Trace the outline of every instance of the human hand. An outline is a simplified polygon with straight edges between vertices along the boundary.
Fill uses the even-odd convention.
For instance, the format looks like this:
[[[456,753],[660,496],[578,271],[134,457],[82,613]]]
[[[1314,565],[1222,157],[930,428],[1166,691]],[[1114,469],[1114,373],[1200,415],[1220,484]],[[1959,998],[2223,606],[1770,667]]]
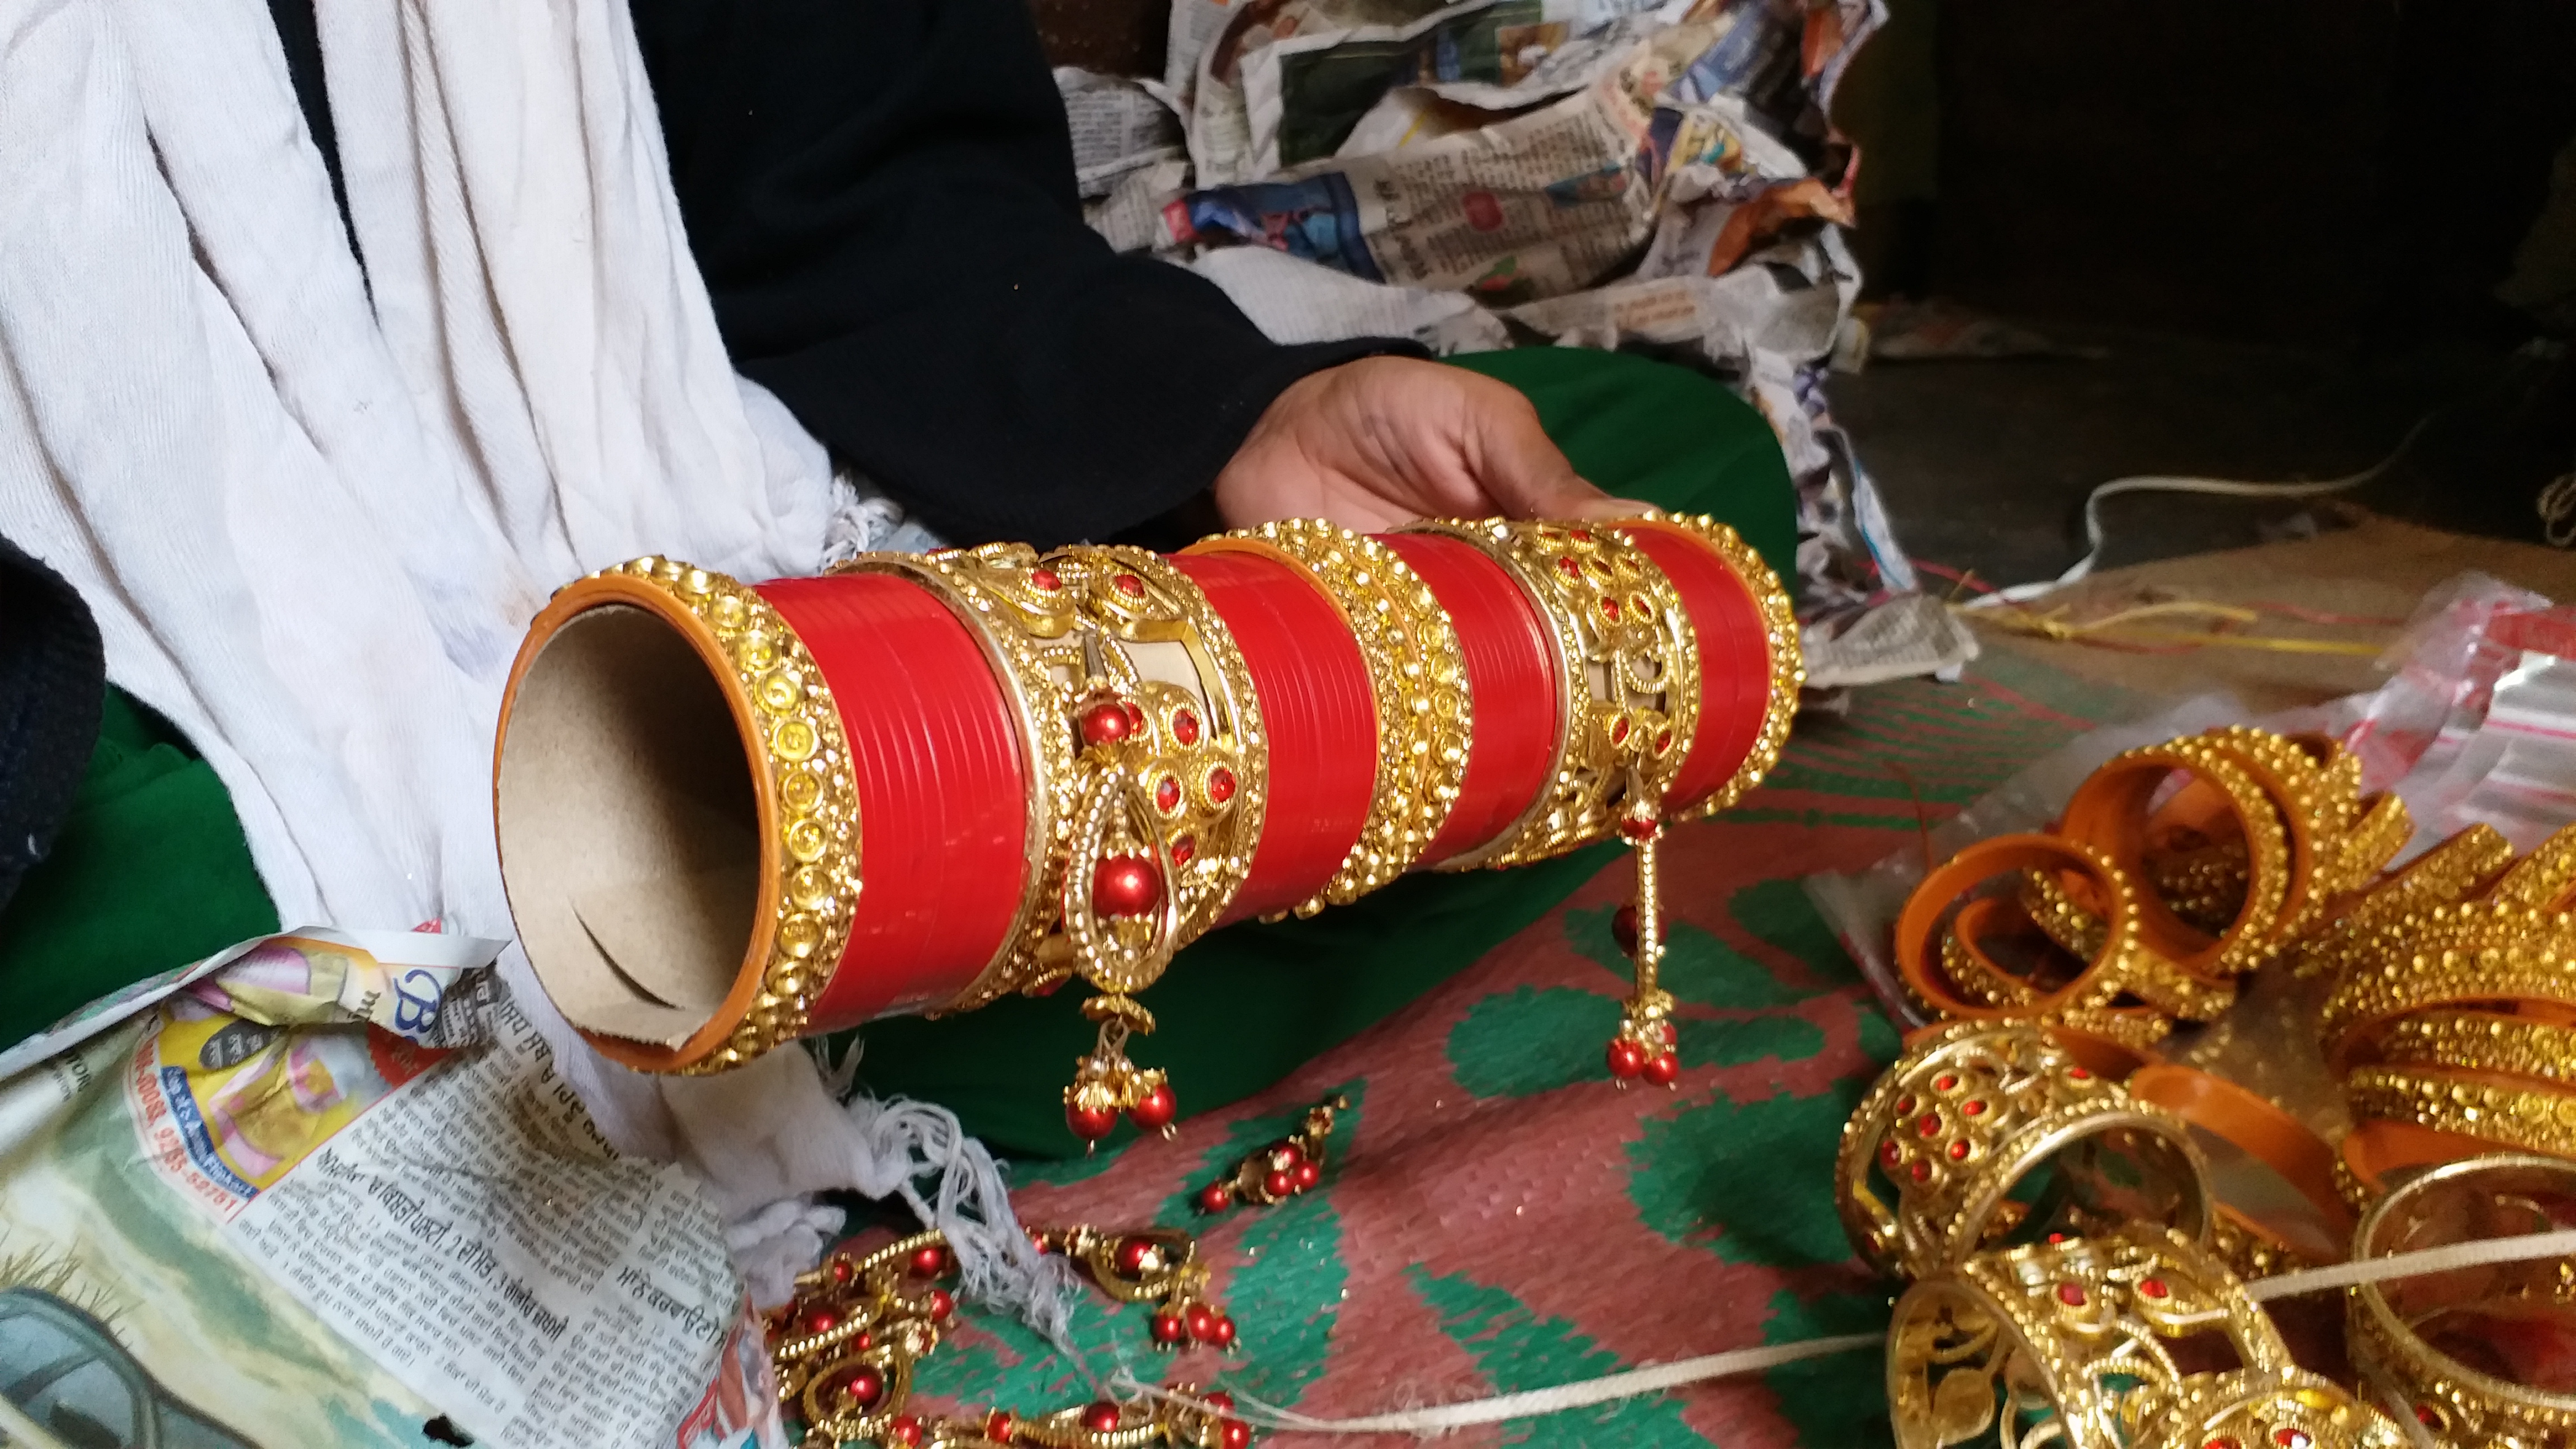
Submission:
[[[1214,484],[1214,502],[1227,527],[1243,528],[1288,518],[1322,518],[1360,532],[1380,532],[1427,516],[1604,519],[1639,516],[1649,505],[1609,497],[1578,476],[1541,427],[1535,409],[1516,388],[1474,372],[1414,359],[1377,356],[1326,369],[1292,383],[1267,409]]]

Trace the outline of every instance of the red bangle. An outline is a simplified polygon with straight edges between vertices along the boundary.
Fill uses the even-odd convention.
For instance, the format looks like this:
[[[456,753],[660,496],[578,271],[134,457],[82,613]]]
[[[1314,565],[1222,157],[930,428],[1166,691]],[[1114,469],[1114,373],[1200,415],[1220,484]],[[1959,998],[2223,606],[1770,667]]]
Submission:
[[[1746,583],[1696,535],[1685,529],[1655,520],[1643,520],[1621,527],[1622,534],[1665,573],[1685,606],[1700,649],[1701,700],[1696,736],[1690,754],[1677,771],[1665,800],[1668,811],[1682,812],[1726,783],[1757,743],[1771,699],[1771,664],[1761,611]]]
[[[1448,819],[1420,859],[1434,865],[1484,847],[1510,828],[1546,787],[1562,722],[1555,704],[1562,696],[1553,655],[1536,609],[1503,569],[1470,545],[1431,533],[1388,533],[1373,536],[1403,559],[1432,591],[1456,629],[1468,679],[1473,724],[1468,765]]]
[[[1252,681],[1269,747],[1269,810],[1245,880],[1220,924],[1289,909],[1317,895],[1333,877],[1365,826],[1376,774],[1376,716],[1366,662],[1338,606],[1295,568],[1256,553],[1229,551],[1172,556],[1170,563],[1196,583],[1233,635]]]
[[[775,581],[755,588],[794,629],[834,687],[858,789],[863,879],[846,947],[809,1011],[809,1031],[828,1031],[947,1000],[971,983],[1001,948],[1016,919],[1028,867],[1024,754],[1010,708],[976,639],[936,596],[898,575],[860,575]]]

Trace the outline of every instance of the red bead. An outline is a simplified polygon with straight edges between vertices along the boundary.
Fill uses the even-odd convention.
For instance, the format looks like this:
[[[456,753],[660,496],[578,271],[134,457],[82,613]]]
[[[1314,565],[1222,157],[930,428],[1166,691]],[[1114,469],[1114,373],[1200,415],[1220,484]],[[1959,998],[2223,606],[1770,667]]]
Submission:
[[[2201,1449],[2239,1449],[2238,1443],[2233,1437],[2219,1436],[2206,1441]]]
[[[2419,1402],[2413,1406],[2413,1412],[2418,1421],[2431,1429],[2439,1431],[2444,1427],[2443,1417],[2436,1407],[2428,1403]]]
[[[1902,1153],[1897,1143],[1891,1140],[1883,1143],[1880,1154],[1882,1164],[1891,1168],[1897,1165],[1901,1159]]]
[[[1140,1277],[1160,1264],[1159,1246],[1150,1239],[1142,1237],[1127,1237],[1120,1240],[1114,1257],[1121,1275],[1131,1278]]]
[[[1666,1051],[1650,1059],[1643,1068],[1642,1075],[1645,1081],[1654,1086],[1669,1086],[1677,1079],[1680,1067],[1674,1052]]]
[[[948,1252],[945,1247],[935,1244],[918,1249],[912,1256],[911,1267],[914,1273],[927,1277],[935,1276],[945,1270],[949,1262]]]
[[[1221,1449],[1248,1449],[1253,1437],[1249,1425],[1238,1419],[1225,1419],[1220,1426]]]
[[[1141,578],[1131,573],[1120,573],[1113,577],[1112,584],[1117,591],[1130,597],[1143,597],[1144,587]]]
[[[1962,1109],[1963,1114],[1970,1117],[1982,1116],[1987,1109],[1988,1105],[1984,1099],[1971,1099],[1963,1105]]]
[[[1156,783],[1154,798],[1157,808],[1168,814],[1178,810],[1182,802],[1182,789],[1178,779],[1166,775]]]
[[[1200,1397],[1204,1402],[1223,1412],[1231,1412],[1236,1408],[1237,1402],[1231,1394],[1220,1390],[1207,1392]]]
[[[1895,1104],[1893,1109],[1895,1114],[1900,1117],[1911,1114],[1917,1105],[1917,1098],[1911,1093],[1901,1096]]]
[[[2138,1292],[2143,1296],[2151,1299],[2160,1300],[2168,1298],[2170,1290],[2160,1278],[2148,1277],[2140,1280],[2137,1286]]]
[[[890,1440],[905,1446],[917,1446],[923,1437],[923,1424],[917,1416],[904,1415],[896,1418],[889,1424],[886,1431]]]
[[[1172,1122],[1177,1114],[1176,1096],[1167,1084],[1159,1083],[1129,1110],[1129,1117],[1141,1130],[1158,1131]]]
[[[2314,1441],[2310,1435],[2304,1431],[2293,1427],[2284,1426],[2275,1430],[2272,1439],[2282,1449],[2310,1449]]]
[[[863,1412],[873,1408],[882,1399],[885,1388],[885,1380],[881,1371],[872,1366],[862,1365],[851,1372],[841,1383],[840,1391],[853,1407]]]
[[[836,1285],[847,1285],[852,1279],[855,1271],[851,1263],[845,1258],[835,1258],[830,1265],[830,1275]]]
[[[2083,1307],[2089,1300],[2082,1285],[2071,1282],[2062,1282],[2055,1288],[2055,1297],[2063,1304],[2070,1307]]]
[[[1186,1312],[1185,1321],[1190,1337],[1201,1342],[1213,1341],[1216,1333],[1217,1314],[1205,1304],[1192,1304]]]
[[[1296,1165],[1292,1170],[1297,1190],[1302,1192],[1317,1186],[1320,1180],[1320,1169],[1313,1161],[1304,1161]]]
[[[1305,1159],[1304,1151],[1295,1141],[1281,1141],[1272,1150],[1272,1155],[1278,1166],[1292,1166]]]
[[[988,1414],[983,1431],[986,1438],[996,1443],[1010,1443],[1017,1426],[1016,1417],[1007,1410],[995,1409]]]
[[[2072,1080],[2081,1081],[2087,1081],[2092,1079],[2092,1074],[2086,1069],[2079,1067],[2068,1068],[2067,1076]]]
[[[1203,1189],[1198,1196],[1198,1208],[1204,1214],[1214,1215],[1228,1210],[1233,1204],[1232,1190],[1225,1183],[1214,1183]]]
[[[1946,1150],[1947,1156],[1954,1161],[1963,1160],[1969,1155],[1970,1149],[1968,1143],[1963,1140],[1952,1140]]]
[[[1667,1045],[1677,1044],[1677,1029],[1671,1020],[1659,1020],[1653,1024],[1655,1036]]]
[[[1940,1120],[1936,1113],[1926,1112],[1917,1119],[1916,1126],[1919,1135],[1928,1138],[1936,1135],[1940,1129]]]
[[[1107,1434],[1117,1430],[1123,1417],[1117,1404],[1107,1401],[1097,1401],[1086,1407],[1080,1419],[1084,1429],[1095,1434]]]
[[[1095,864],[1092,880],[1092,907],[1100,916],[1129,917],[1148,915],[1163,902],[1163,882],[1155,861],[1142,855],[1105,856]]]
[[[1061,588],[1061,578],[1054,570],[1046,568],[1037,568],[1030,573],[1029,580],[1033,587],[1043,592],[1055,592]]]
[[[827,1309],[817,1309],[808,1314],[803,1321],[802,1327],[803,1333],[810,1336],[827,1333],[837,1326],[840,1320],[837,1314]]]
[[[1635,1042],[1623,1037],[1610,1042],[1606,1055],[1608,1069],[1613,1076],[1622,1080],[1633,1079],[1640,1075],[1646,1063],[1646,1053]]]
[[[1193,711],[1185,708],[1175,711],[1171,718],[1170,729],[1174,741],[1185,747],[1194,746],[1201,738],[1201,728],[1198,718]]]
[[[1079,731],[1085,745],[1104,746],[1125,740],[1131,733],[1131,721],[1123,705],[1114,700],[1101,702],[1083,709],[1077,718]]]
[[[954,1313],[955,1300],[946,1290],[934,1289],[928,1297],[928,1315],[935,1321],[944,1321]]]
[[[1622,953],[1633,956],[1637,948],[1638,930],[1638,914],[1633,904],[1621,905],[1614,913],[1611,922],[1611,929],[1614,939]]]
[[[1909,1175],[1916,1183],[1926,1182],[1931,1174],[1931,1165],[1928,1160],[1917,1159],[1911,1166]]]
[[[1945,1072],[1936,1077],[1931,1085],[1936,1092],[1946,1093],[1954,1089],[1958,1083],[1958,1077],[1954,1074]]]
[[[1185,835],[1170,846],[1170,858],[1175,866],[1186,866],[1195,856],[1195,835]]]
[[[1066,1115],[1068,1126],[1075,1135],[1089,1141],[1097,1141],[1109,1135],[1116,1125],[1117,1115],[1113,1109],[1101,1107],[1068,1106]]]
[[[1221,1349],[1232,1347],[1238,1335],[1237,1326],[1230,1317],[1222,1314],[1217,1317],[1214,1327],[1214,1341]]]
[[[2062,1232],[2052,1232],[2046,1235],[2046,1243],[2050,1245],[2057,1245],[2068,1241],[2068,1235]]]
[[[1219,766],[1208,773],[1205,787],[1207,798],[1214,804],[1223,805],[1232,799],[1237,790],[1237,780],[1227,767]]]
[[[1178,1344],[1188,1335],[1187,1324],[1179,1314],[1167,1311],[1155,1315],[1151,1324],[1151,1334],[1156,1342],[1165,1345]]]
[[[1291,1194],[1296,1183],[1293,1174],[1285,1170],[1274,1170],[1266,1175],[1264,1182],[1264,1190],[1271,1198],[1282,1198]]]
[[[1124,700],[1121,705],[1129,724],[1131,734],[1139,735],[1143,734],[1147,726],[1146,718],[1142,707],[1133,700]]]
[[[1640,841],[1651,839],[1658,831],[1660,823],[1653,815],[1622,814],[1617,827],[1623,836],[1631,840]]]

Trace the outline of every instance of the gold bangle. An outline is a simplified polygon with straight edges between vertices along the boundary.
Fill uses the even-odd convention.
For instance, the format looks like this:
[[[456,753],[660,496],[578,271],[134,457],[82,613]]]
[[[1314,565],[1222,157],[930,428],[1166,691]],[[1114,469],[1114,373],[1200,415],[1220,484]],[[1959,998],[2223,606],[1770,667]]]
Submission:
[[[1704,515],[1666,515],[1661,521],[1697,533],[1740,579],[1755,602],[1765,634],[1770,670],[1765,714],[1753,748],[1724,785],[1674,818],[1704,819],[1734,805],[1776,767],[1796,713],[1805,678],[1801,638],[1792,601],[1777,574],[1731,526]]]
[[[2521,1150],[2576,1158],[2576,1095],[2483,1074],[2364,1065],[2346,1078],[2347,1104],[2356,1123],[2378,1120],[2399,1122]]]
[[[2189,1235],[2131,1222],[2096,1235],[1978,1255],[1915,1284],[1897,1303],[1890,1335],[1888,1394],[1899,1449],[1935,1449],[1990,1435],[2008,1446],[2053,1438],[2069,1449],[2200,1449],[2226,1441],[2248,1449],[2401,1449],[2394,1425],[2326,1380],[2299,1369],[2279,1332],[2226,1267]],[[2223,1336],[2237,1366],[2194,1374],[2177,1361],[2174,1345]]]
[[[2212,1021],[2233,1005],[2236,989],[2232,982],[2213,983],[2194,977],[2143,944],[2130,952],[2123,966],[2107,973],[2082,1005],[2105,1008],[2121,993],[2129,994],[2157,1010],[2188,1021]],[[2099,952],[2106,928],[2100,917],[2076,902],[2058,877],[2048,871],[2026,871],[2019,899],[2024,910],[2049,938],[2074,955],[2088,959]]]
[[[2284,941],[2301,935],[2323,916],[2333,894],[2341,887],[2342,843],[2359,816],[2359,761],[2329,743],[2324,761],[2287,737],[2245,726],[2229,726],[2207,732],[2199,738],[2235,757],[2271,796],[2286,825],[2292,855],[2286,895],[2272,932]]]
[[[2293,973],[2303,978],[2323,977],[2340,982],[2358,962],[2386,950],[2386,939],[2410,913],[2436,906],[2459,903],[2478,893],[2514,860],[2513,846],[2494,828],[2479,823],[2447,839],[2371,890],[2341,918],[2298,945],[2289,960]]]
[[[2376,1063],[2394,1067],[2432,1067],[2498,1073],[2576,1088],[2576,1027],[2491,1012],[2439,1009],[2415,1013],[2392,1022],[2375,1037],[2369,1050]]]
[[[2139,1169],[2132,1203],[2110,1204],[2096,1182],[2088,1199],[2078,1170],[2090,1161],[2060,1163],[2067,1192],[2062,1221],[2079,1231],[2129,1218],[2161,1216],[2195,1241],[2206,1241],[2212,1212],[2206,1167],[2185,1123],[2169,1112],[2134,1101],[2118,1086],[2083,1067],[2061,1046],[2030,1024],[1968,1021],[1929,1030],[1876,1083],[1843,1129],[1836,1170],[1838,1213],[1858,1253],[1880,1272],[1916,1277],[1959,1262],[2008,1234],[2044,1231],[2061,1220],[2033,1221],[2029,1206],[2010,1199],[2011,1188],[2042,1164],[2071,1149],[2124,1151]],[[1889,1203],[1879,1183],[1892,1185],[1896,1201]]]
[[[1550,857],[1610,836],[1625,809],[1639,802],[1654,810],[1691,747],[1697,729],[1701,665],[1696,640],[1672,584],[1644,553],[1608,530],[1529,522],[1426,520],[1404,530],[1449,536],[1475,547],[1506,570],[1546,621],[1560,675],[1560,741],[1548,784],[1515,823],[1482,847],[1437,865],[1441,870],[1510,866]]]
[[[2403,800],[2392,791],[2364,799],[2363,813],[2343,839],[2335,889],[2339,894],[2368,888],[2413,837],[2414,823]]]
[[[1319,520],[1291,520],[1204,541],[1189,551],[1256,551],[1307,574],[1350,623],[1369,671],[1377,731],[1377,770],[1367,823],[1332,879],[1315,897],[1295,908],[1299,915],[1359,898],[1407,871],[1438,834],[1459,794],[1472,746],[1472,706],[1460,641],[1445,608],[1398,554],[1372,539]]]
[[[2234,754],[2195,736],[2120,754],[2080,785],[2066,806],[2062,833],[2109,853],[2120,870],[2134,876],[2144,871],[2145,805],[2156,778],[2177,770],[2203,779],[2225,796],[2247,842],[2249,889],[2237,919],[2208,946],[2190,945],[2181,932],[2197,933],[2156,898],[2140,900],[2149,941],[2181,970],[2210,981],[2243,974],[2274,956],[2282,943],[2275,933],[2290,890],[2291,847],[2284,819],[2270,795]]]
[[[2549,914],[2566,911],[2576,893],[2576,826],[2556,832],[2508,868],[2489,893],[2488,898],[2511,906]]]
[[[2469,1274],[2436,1275],[2356,1286],[2349,1299],[2346,1322],[2350,1352],[2358,1364],[2386,1381],[2423,1424],[2446,1444],[2475,1449],[2566,1443],[2576,1432],[2576,1395],[2548,1392],[2481,1372],[2434,1348],[2415,1329],[2428,1316],[2458,1305],[2446,1297],[2475,1282],[2484,1301],[2565,1306],[2576,1293],[2576,1261],[2562,1258],[2493,1265]],[[2495,1156],[2434,1166],[2391,1189],[2365,1217],[2356,1235],[2354,1261],[2460,1242],[2463,1219],[2482,1229],[2474,1238],[2553,1230],[2563,1225],[2533,1200],[2576,1196],[2576,1165],[2538,1156]]]
[[[2464,908],[2438,907],[2401,918],[2391,935],[2417,943],[2411,951],[2399,946],[2377,970],[2351,969],[2329,996],[2319,1018],[2319,1036],[2329,1070],[2339,1073],[2366,1055],[2370,1036],[2390,1020],[2428,1008],[2496,1001],[2540,1001],[2576,1006],[2576,952],[2560,942],[2507,939],[2499,944],[2478,932],[2475,916],[2490,914],[2475,902]]]

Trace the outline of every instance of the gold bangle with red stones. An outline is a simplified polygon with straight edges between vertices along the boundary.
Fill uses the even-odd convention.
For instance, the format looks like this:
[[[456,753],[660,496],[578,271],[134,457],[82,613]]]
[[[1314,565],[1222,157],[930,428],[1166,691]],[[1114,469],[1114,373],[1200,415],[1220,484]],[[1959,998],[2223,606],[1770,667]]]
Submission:
[[[2424,1322],[2462,1309],[2525,1317],[2537,1309],[2563,1315],[2576,1295],[2576,1263],[2562,1258],[2490,1265],[2476,1271],[2357,1285],[2347,1303],[2348,1350],[2367,1378],[2382,1382],[2441,1443],[2465,1449],[2518,1449],[2522,1446],[2567,1443],[2576,1433],[2576,1394],[2543,1390],[2486,1372],[2432,1346],[2417,1330]],[[2545,1156],[2486,1156],[2432,1167],[2393,1188],[2366,1213],[2355,1239],[2355,1261],[2447,1246],[2469,1239],[2551,1231],[2564,1225],[2545,1205],[2576,1199],[2576,1165]]]
[[[838,1252],[796,1279],[792,1300],[767,1316],[769,1346],[781,1404],[803,1427],[802,1444],[820,1449],[866,1444],[892,1449],[1246,1449],[1253,1437],[1228,1396],[1178,1382],[1159,1395],[1124,1402],[1108,1398],[1030,1418],[997,1407],[979,1415],[935,1416],[912,1411],[915,1365],[937,1348],[955,1313],[955,1299],[939,1283],[952,1277],[957,1265],[942,1233],[913,1234],[860,1257]],[[1072,1258],[1111,1298],[1161,1305],[1152,1322],[1156,1346],[1169,1349],[1191,1340],[1229,1348],[1236,1335],[1231,1321],[1204,1301],[1207,1274],[1188,1235],[1161,1229],[1118,1235],[1076,1226],[1031,1233],[1036,1246]]]
[[[1905,1449],[1929,1449],[1994,1434],[2003,1444],[2037,1443],[2041,1424],[2067,1449],[2205,1449],[2222,1443],[2252,1449],[2400,1449],[2406,1442],[2392,1423],[2329,1381],[2300,1369],[2277,1329],[2223,1264],[2190,1235],[2130,1222],[2098,1233],[1973,1256],[1915,1283],[1898,1302],[1890,1335],[1888,1390],[1897,1443]],[[2224,1339],[2235,1366],[2211,1372],[2187,1372],[2174,1348],[2213,1336]]]
[[[1837,1208],[1847,1234],[1862,1258],[1883,1273],[1917,1277],[1957,1263],[2011,1235],[2099,1229],[2128,1218],[2156,1218],[2179,1228],[2193,1241],[2206,1242],[2214,1211],[2206,1167],[2185,1123],[2166,1111],[2134,1101],[2123,1089],[2080,1064],[2066,1048],[2026,1022],[1961,1022],[1928,1030],[1878,1079],[1844,1128],[1837,1163]],[[2110,1190],[2070,1195],[2057,1216],[2040,1223],[2010,1193],[2030,1172],[2053,1160],[2071,1183],[2102,1151],[2126,1152],[2139,1170],[2127,1203],[2114,1205]]]
[[[1516,822],[1488,843],[1441,868],[1503,867],[1551,857],[1606,837],[1635,802],[1642,801],[1659,815],[1665,791],[1689,754],[1698,726],[1701,663],[1695,633],[1672,583],[1644,552],[1607,530],[1535,522],[1428,520],[1407,528],[1461,540],[1499,564],[1542,615],[1557,667],[1563,726],[1548,783]]]

